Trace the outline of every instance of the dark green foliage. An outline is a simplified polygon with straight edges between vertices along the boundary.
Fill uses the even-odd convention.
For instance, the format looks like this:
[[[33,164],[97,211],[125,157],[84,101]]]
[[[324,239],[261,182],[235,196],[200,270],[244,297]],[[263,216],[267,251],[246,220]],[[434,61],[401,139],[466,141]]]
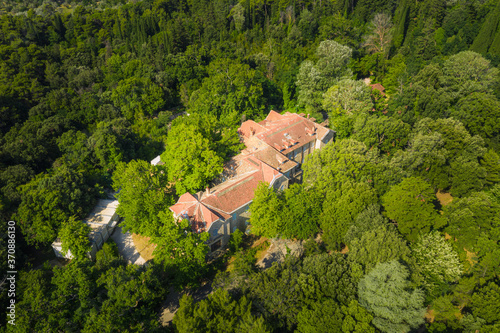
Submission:
[[[346,261],[340,254],[321,254],[307,257],[301,262],[292,257],[288,257],[284,263],[274,266],[252,278],[248,287],[249,296],[254,304],[268,321],[272,322],[275,327],[284,327],[293,328],[297,323],[297,315],[303,307],[329,299],[346,306],[354,299],[356,286]]]
[[[191,296],[184,295],[180,301],[180,307],[176,314],[173,322],[177,332],[234,332],[252,332],[256,333],[261,332],[271,332],[262,317],[252,316],[251,309],[252,303],[244,296],[239,299],[233,299],[227,291],[218,289],[206,299],[194,304]]]
[[[356,118],[354,125],[353,138],[366,144],[367,147],[376,147],[382,152],[390,155],[399,149],[406,147],[408,140],[408,136],[410,132],[410,126],[399,120],[399,121],[394,118],[382,116],[381,117],[371,116],[361,116]]]
[[[321,199],[318,193],[313,189],[306,189],[303,185],[293,184],[287,189],[283,193],[280,198],[283,204],[283,207],[280,214],[283,221],[283,226],[282,235],[288,238],[292,238],[305,239],[316,234],[319,230],[318,225],[319,225],[318,221],[321,210]]]
[[[497,51],[497,46],[494,46],[493,42],[496,34],[499,29],[500,8],[500,4],[497,3],[497,5],[488,15],[473,43],[470,49],[479,53],[486,54],[490,47],[495,51]]]
[[[327,192],[326,197],[323,203],[323,210],[319,219],[321,228],[324,231],[322,237],[329,249],[337,249],[342,242],[346,234],[353,222],[356,216],[368,206],[378,201],[376,191],[368,185],[364,183],[345,183],[340,190]]]
[[[95,200],[96,196],[100,194],[100,187],[96,185],[91,184],[82,172],[76,171],[64,166],[55,170],[54,174],[40,174],[37,177],[21,187],[21,202],[17,214],[17,218],[28,243],[32,244],[52,242],[56,237],[60,228],[72,216],[83,218],[91,208]]]
[[[165,290],[161,283],[162,277],[157,269],[152,264],[147,268],[143,268],[133,265],[128,266],[110,251],[106,250],[106,262],[102,261],[102,251],[97,253],[98,261],[95,265],[86,260],[73,262],[62,268],[46,268],[33,270],[21,273],[17,290],[21,299],[16,305],[16,328],[22,331],[63,330],[70,330],[87,332],[120,330],[151,331],[158,328],[155,312],[149,310],[159,304],[165,295]]]
[[[500,208],[500,203],[490,194],[483,192],[476,192],[467,197],[455,200],[444,209],[445,213],[444,215],[448,220],[447,232],[451,235],[457,238],[458,242],[470,251],[478,251],[481,256],[486,254],[491,251],[486,242],[482,243],[482,239],[491,240],[496,244],[498,241],[498,234],[500,230],[500,218],[497,213]]]
[[[420,178],[413,177],[405,179],[399,184],[394,186],[382,197],[382,201],[386,214],[391,220],[395,221],[400,232],[409,240],[414,241],[420,232],[426,233],[433,229],[438,229],[444,226],[445,222],[435,209],[434,204],[436,197],[430,185]]]

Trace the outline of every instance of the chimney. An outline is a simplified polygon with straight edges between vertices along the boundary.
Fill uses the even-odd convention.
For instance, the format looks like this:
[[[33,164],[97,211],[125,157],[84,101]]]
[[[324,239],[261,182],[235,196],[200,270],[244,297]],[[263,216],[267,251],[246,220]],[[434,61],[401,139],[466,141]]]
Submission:
[[[309,112],[307,115],[307,119],[309,119],[310,115]]]
[[[210,194],[210,190],[208,186],[206,188],[206,195],[209,196]]]

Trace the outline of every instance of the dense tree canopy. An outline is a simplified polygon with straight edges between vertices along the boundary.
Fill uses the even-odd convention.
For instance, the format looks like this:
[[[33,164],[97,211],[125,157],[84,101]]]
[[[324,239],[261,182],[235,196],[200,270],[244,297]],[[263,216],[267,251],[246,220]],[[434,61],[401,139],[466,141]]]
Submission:
[[[429,306],[428,332],[498,331],[499,221],[499,165],[500,31],[498,1],[279,1],[173,0],[31,1],[21,0],[0,2],[0,214],[4,221],[15,220],[19,273],[16,309],[18,331],[120,331],[139,332],[161,330],[157,315],[168,288],[194,286],[222,269],[215,287],[227,287],[229,294],[221,292],[196,304],[186,301],[173,330],[284,331],[328,331],[356,332],[423,330],[423,298]],[[255,248],[246,249],[246,236],[232,238],[232,251],[208,265],[207,233],[193,233],[186,221],[174,221],[167,208],[185,191],[197,192],[212,184],[227,160],[243,149],[236,130],[245,119],[261,120],[271,110],[309,114],[335,131],[335,141],[312,154],[302,166],[304,182],[277,193],[261,184],[252,205],[252,234],[296,239],[298,248],[307,237],[305,253],[263,271],[256,267]],[[79,258],[86,252],[88,230],[81,221],[104,190],[110,194],[112,186],[117,192],[124,229],[147,236],[157,249],[147,267],[126,266],[107,242],[94,263],[81,258],[62,268],[44,268],[45,247],[59,235]],[[149,161],[160,155],[164,166],[152,166]],[[9,236],[6,223],[1,224],[0,233]],[[6,294],[0,294],[0,304],[6,304]],[[6,327],[6,316],[1,317],[0,327]],[[356,288],[359,279],[365,287]]]

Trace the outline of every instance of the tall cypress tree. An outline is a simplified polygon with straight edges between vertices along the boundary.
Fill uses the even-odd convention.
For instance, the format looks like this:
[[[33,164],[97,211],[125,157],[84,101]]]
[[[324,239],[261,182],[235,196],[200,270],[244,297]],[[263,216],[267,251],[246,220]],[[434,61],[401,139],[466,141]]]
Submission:
[[[491,45],[494,51],[500,49],[500,46],[495,46],[495,44],[492,44],[495,39],[497,43],[500,42],[500,37],[495,38],[495,34],[498,29],[498,25],[500,18],[500,2],[498,2],[495,10],[491,11],[483,24],[479,33],[476,37],[471,47],[471,50],[479,53],[486,54]]]

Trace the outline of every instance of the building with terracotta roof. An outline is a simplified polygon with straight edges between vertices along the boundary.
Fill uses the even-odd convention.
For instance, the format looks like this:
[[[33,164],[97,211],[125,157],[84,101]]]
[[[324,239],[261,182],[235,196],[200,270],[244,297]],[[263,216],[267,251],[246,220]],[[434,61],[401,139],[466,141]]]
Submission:
[[[288,187],[289,183],[302,181],[302,171],[301,166],[306,156],[333,140],[334,136],[333,131],[316,123],[314,118],[307,117],[303,114],[286,113],[282,115],[272,110],[265,119],[258,123],[251,120],[245,121],[238,130],[240,137],[246,147],[240,154],[234,157],[228,162],[216,185],[196,194],[184,193],[170,209],[178,219],[188,219],[194,232],[210,232],[209,247],[214,251],[227,244],[231,233],[237,229],[245,230],[248,223],[248,209],[253,199],[254,191],[260,182],[265,182],[277,190],[283,190]]]

